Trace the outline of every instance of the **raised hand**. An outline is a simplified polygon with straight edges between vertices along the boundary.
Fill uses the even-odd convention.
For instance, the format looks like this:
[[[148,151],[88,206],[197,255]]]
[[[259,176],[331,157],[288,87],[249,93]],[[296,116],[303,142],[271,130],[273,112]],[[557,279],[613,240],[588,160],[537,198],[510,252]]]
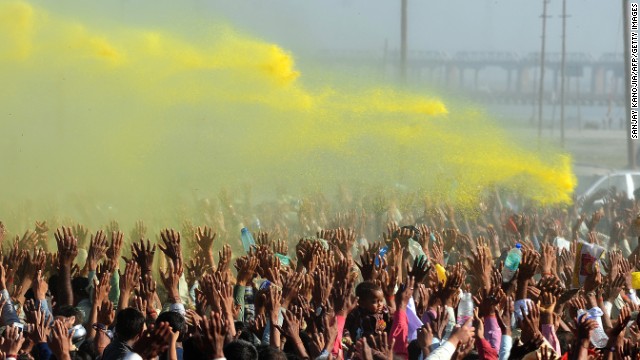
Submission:
[[[33,282],[32,280],[31,288],[34,294],[36,300],[46,300],[46,296],[48,289],[48,284],[43,275],[42,270],[38,270],[34,277]]]
[[[120,232],[120,227],[119,223],[115,220],[111,220],[105,227],[105,232],[108,234],[115,232]]]
[[[313,299],[317,306],[326,306],[328,302],[332,287],[333,287],[334,279],[335,274],[330,270],[329,266],[324,265],[314,272],[314,278]]]
[[[4,343],[2,345],[3,349],[6,349],[7,354],[18,354],[20,351],[25,340],[23,333],[18,327],[11,325],[6,327],[5,331],[2,338]]]
[[[466,271],[463,267],[461,263],[458,263],[452,267],[449,275],[447,279],[446,285],[441,293],[442,301],[446,304],[444,305],[452,306],[452,302],[455,296],[459,295],[459,290],[463,284],[466,277]]]
[[[428,275],[431,268],[426,258],[422,257],[415,257],[412,268],[407,267],[407,274],[415,279],[415,283],[422,283]]]
[[[171,341],[172,333],[169,323],[165,322],[161,322],[152,329],[147,329],[133,347],[133,351],[144,359],[153,359],[162,353],[166,351],[169,346],[169,342]]]
[[[107,270],[99,279],[93,278],[94,285],[93,300],[93,304],[99,305],[106,300],[108,301],[108,297],[111,287],[110,283],[111,275]]]
[[[141,240],[145,239],[147,236],[147,228],[143,221],[142,220],[138,220],[135,224],[133,229],[131,230],[131,234],[130,236],[131,240],[135,242]]]
[[[31,332],[30,336],[31,340],[37,344],[46,343],[50,333],[51,329],[48,324],[47,313],[40,309],[32,312],[30,316],[33,318],[33,322],[31,322],[34,326],[34,331]]]
[[[149,240],[146,241],[146,247],[144,241],[142,238],[139,243],[133,243],[131,247],[132,247],[132,256],[134,260],[138,263],[141,269],[143,274],[149,274],[152,270],[153,262],[156,249],[156,245],[155,244],[152,246]]]
[[[183,268],[181,263],[181,259],[178,259],[177,264],[174,265],[174,262],[170,260],[167,263],[167,270],[160,269],[160,277],[164,286],[167,291],[167,295],[169,300],[173,303],[181,303],[181,300],[178,288],[179,281],[181,276],[183,272]]]
[[[34,231],[27,229],[23,235],[22,238],[18,238],[18,236],[16,236],[16,240],[18,241],[22,248],[33,248],[37,246],[38,240],[38,233]]]
[[[287,256],[288,252],[288,244],[285,240],[279,239],[275,240],[272,245],[274,253],[282,255]]]
[[[542,268],[542,275],[545,276],[556,274],[557,264],[556,253],[557,255],[557,247],[543,242],[541,251],[542,255],[541,257],[540,264]]]
[[[158,315],[155,312],[156,285],[155,281],[150,274],[146,274],[141,278],[140,287],[140,297],[146,302],[148,307],[146,311],[154,317]]]
[[[187,263],[186,268],[186,280],[189,287],[191,289],[195,283],[198,277],[207,272],[211,269],[204,258],[204,257],[197,255],[199,254],[194,254],[193,258]]]
[[[446,266],[444,260],[444,243],[441,237],[438,233],[434,233],[435,238],[435,242],[432,245],[431,253],[433,258],[434,262],[444,267]]]
[[[299,356],[302,358],[308,358],[307,352],[300,337],[300,333],[303,320],[303,310],[296,306],[293,306],[290,312],[289,309],[283,313],[283,321],[282,328],[274,324],[281,333],[289,340],[293,343]]]
[[[369,340],[371,344],[371,349],[374,355],[374,359],[378,357],[386,359],[393,359],[393,347],[395,343],[395,339],[389,340],[389,337],[385,331],[383,333],[375,335],[370,335]]]
[[[380,248],[379,243],[371,246],[367,249],[362,248],[362,254],[360,254],[361,263],[356,262],[356,266],[359,268],[364,281],[371,281],[376,279],[379,277],[381,270],[383,270],[386,265],[386,260],[379,255]],[[376,259],[378,263],[376,266]]]
[[[214,241],[217,236],[217,233],[213,232],[210,227],[205,226],[203,227],[197,227],[194,235],[196,242],[209,266],[212,268],[215,268],[215,263],[213,255],[212,247]]]
[[[487,316],[495,315],[496,310],[496,306],[502,302],[505,296],[504,291],[498,286],[494,286],[488,290],[480,289],[478,294],[473,297],[474,302],[477,307],[479,311],[479,316],[483,318]]]
[[[282,284],[282,305],[284,308],[288,308],[289,304],[297,297],[304,275],[303,273],[299,273],[295,272],[295,273],[286,275],[288,276],[281,275],[280,283]]]
[[[120,267],[118,266],[124,242],[123,238],[124,234],[119,231],[111,231],[111,241],[110,245],[106,251],[106,255],[108,259],[112,264],[111,267],[114,271]]]
[[[491,289],[491,279],[493,268],[493,262],[491,252],[489,248],[486,244],[486,240],[480,236],[477,240],[476,252],[468,259],[470,265],[469,269],[478,281],[478,287],[487,290]]]
[[[358,298],[353,294],[354,282],[348,278],[345,277],[345,279],[336,281],[336,283],[332,289],[332,301],[334,310],[337,315],[346,316],[357,306],[357,302]]]
[[[603,281],[602,279],[602,275],[600,271],[599,261],[597,261],[592,265],[594,265],[593,272],[588,275],[585,280],[584,285],[584,290],[588,293],[593,291],[601,286]]]
[[[201,344],[203,352],[209,353],[213,359],[220,358],[224,358],[223,348],[229,325],[227,321],[219,313],[211,312],[209,317],[203,317],[201,325],[204,335],[204,340]]]
[[[47,239],[47,232],[49,232],[49,226],[46,221],[40,221],[36,220],[35,226],[35,230],[37,237],[38,235],[38,240],[43,241]]]
[[[474,339],[475,335],[475,329],[472,325],[473,318],[469,318],[464,325],[457,325],[453,330],[449,339],[449,341],[453,343],[456,347],[460,344],[465,344],[469,343],[469,341]]]
[[[45,269],[46,259],[46,252],[41,248],[35,248],[33,254],[31,257],[27,253],[24,259],[22,269],[20,276],[22,277],[24,285],[24,279],[31,279],[36,275],[37,271]]]
[[[311,273],[315,271],[315,267],[317,266],[318,262],[318,255],[322,250],[322,244],[318,241],[312,241],[301,239],[296,246],[296,252],[298,264],[299,267],[302,266],[307,269],[307,273]]]
[[[115,313],[113,305],[108,299],[104,299],[98,307],[97,319],[98,323],[100,323],[108,327],[112,324],[115,318]]]
[[[334,243],[335,243],[344,256],[348,257],[350,256],[350,252],[354,245],[356,240],[356,231],[350,228],[346,229],[341,227],[336,230]]]
[[[78,253],[78,241],[72,233],[71,228],[62,227],[56,230],[55,237],[57,245],[58,251],[58,258],[59,266],[63,267],[62,266],[71,268],[76,257]]]
[[[207,226],[202,227],[197,227],[195,234],[196,242],[202,251],[206,252],[210,252],[214,241],[217,236],[217,233],[213,232],[211,228]]]
[[[121,309],[128,306],[128,301],[132,292],[137,285],[138,287],[138,280],[141,275],[141,270],[139,266],[135,260],[131,259],[126,261],[125,270],[124,274],[119,273],[119,279],[120,295],[119,304],[118,308]]]
[[[407,306],[412,296],[414,291],[415,279],[409,275],[398,291],[395,296],[395,301],[398,309],[406,309]]]
[[[47,343],[50,349],[58,360],[71,360],[70,351],[72,336],[72,332],[69,332],[63,322],[59,320],[56,320],[53,325],[52,328],[51,336]]]
[[[554,311],[556,307],[557,297],[553,294],[548,292],[543,294],[540,299],[541,324],[554,324]]]
[[[510,336],[512,332],[511,329],[511,323],[512,315],[514,311],[514,305],[513,298],[509,296],[503,298],[501,306],[501,311],[500,315],[496,317],[497,321],[502,333]]]
[[[237,271],[237,284],[241,286],[246,286],[250,283],[253,278],[259,263],[257,257],[253,256],[249,256],[247,257],[241,257],[236,260],[235,267]]]
[[[10,251],[8,256],[3,256],[3,264],[4,262],[6,272],[5,276],[7,282],[13,282],[13,278],[17,271],[21,268],[25,258],[29,256],[27,250],[21,250],[18,240],[14,240],[13,246]]]
[[[161,243],[158,248],[170,259],[176,264],[178,260],[182,261],[181,242],[180,233],[172,229],[166,229],[161,232],[161,237],[164,243],[164,247]]]
[[[1,246],[3,242],[7,232],[4,224],[1,220],[0,223],[0,244]]]
[[[526,343],[532,340],[541,334],[540,331],[540,311],[539,307],[531,302],[527,303],[528,309],[528,314],[523,312],[523,319],[520,325],[522,332],[521,337],[523,342]]]
[[[219,256],[218,266],[216,270],[216,272],[228,272],[231,261],[232,255],[231,248],[229,244],[225,244],[218,254]]]
[[[524,249],[522,253],[522,260],[520,265],[518,269],[518,281],[520,282],[527,281],[534,276],[539,265],[540,254],[532,250],[528,249]]]
[[[108,249],[108,245],[106,236],[102,230],[99,230],[96,234],[91,236],[90,244],[89,248],[86,262],[86,266],[89,271],[95,271],[99,261],[100,261]]]

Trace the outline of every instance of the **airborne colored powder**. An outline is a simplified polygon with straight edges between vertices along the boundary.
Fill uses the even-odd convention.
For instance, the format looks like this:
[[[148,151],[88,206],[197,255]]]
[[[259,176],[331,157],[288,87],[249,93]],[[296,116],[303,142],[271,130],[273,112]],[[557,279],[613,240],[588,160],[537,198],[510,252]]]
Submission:
[[[3,203],[1,212],[15,211],[14,204],[27,200],[36,201],[34,218],[50,211],[65,211],[87,201],[94,206],[112,208],[111,218],[143,218],[155,212],[171,212],[181,197],[215,195],[221,187],[249,184],[257,191],[270,195],[276,186],[284,186],[294,193],[308,187],[332,192],[338,184],[404,185],[424,189],[430,197],[468,206],[486,187],[510,186],[542,204],[568,203],[575,184],[569,157],[550,149],[540,153],[527,148],[478,110],[387,85],[365,86],[347,78],[327,83],[320,77],[307,78],[297,70],[291,54],[277,46],[243,34],[218,22],[194,35],[153,27],[136,28],[104,19],[98,24],[21,1],[1,1],[0,6],[0,98],[2,129],[1,156]],[[70,215],[92,212],[89,208]]]

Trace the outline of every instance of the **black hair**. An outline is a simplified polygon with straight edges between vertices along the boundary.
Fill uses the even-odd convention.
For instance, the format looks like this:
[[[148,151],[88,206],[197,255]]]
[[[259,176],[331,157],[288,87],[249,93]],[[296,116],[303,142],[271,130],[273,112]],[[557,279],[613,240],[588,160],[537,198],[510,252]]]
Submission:
[[[370,281],[364,281],[357,285],[355,289],[356,296],[362,299],[373,295],[374,292],[378,291],[382,291],[382,288],[378,285]]]
[[[206,356],[203,351],[201,351],[197,345],[196,340],[196,336],[189,336],[183,343],[183,359],[196,360],[209,360],[209,357]]]
[[[173,311],[165,311],[160,314],[157,318],[155,324],[157,325],[161,322],[167,322],[170,326],[173,332],[178,331],[181,332],[177,341],[182,341],[183,337],[186,332],[186,320],[184,316],[177,312]]]
[[[268,345],[263,345],[258,348],[258,359],[261,360],[287,360],[287,358],[286,354],[282,351],[278,349],[272,347]]]
[[[49,291],[55,299],[56,297],[57,299],[57,288],[58,274],[54,274],[50,276],[47,282]]]
[[[235,328],[238,334],[237,340],[243,340],[251,343],[254,347],[260,345],[260,341],[257,336],[252,333],[247,323],[240,321],[235,321]]]
[[[66,306],[62,306],[55,308],[54,307],[53,315],[55,316],[59,316],[68,317],[75,316],[75,321],[74,325],[81,324],[84,322],[84,317],[82,311],[81,312],[78,308],[68,305],[64,305]]]
[[[417,340],[414,340],[409,343],[407,350],[408,352],[408,359],[411,360],[418,360],[422,354],[422,350],[419,345]]]
[[[86,290],[89,286],[89,279],[85,277],[76,277],[71,280],[72,289],[74,296],[74,300],[76,303],[80,300],[89,298],[89,292]]]
[[[235,340],[224,346],[223,351],[226,359],[250,360],[258,360],[258,352],[254,345],[247,341],[241,340]]]
[[[304,360],[301,357],[294,353],[288,352],[285,353],[287,360]]]
[[[144,328],[145,318],[143,314],[138,310],[134,308],[126,308],[119,311],[116,316],[116,321],[115,332],[119,340],[124,341],[128,341],[134,338],[140,334]]]

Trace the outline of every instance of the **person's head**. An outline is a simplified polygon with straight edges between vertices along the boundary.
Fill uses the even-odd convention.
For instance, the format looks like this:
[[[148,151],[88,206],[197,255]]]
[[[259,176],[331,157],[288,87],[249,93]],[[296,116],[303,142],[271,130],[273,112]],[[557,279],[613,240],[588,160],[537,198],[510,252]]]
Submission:
[[[251,331],[247,323],[240,321],[235,321],[235,328],[238,334],[237,339],[246,341],[254,345],[254,347],[260,344],[260,340]]]
[[[182,345],[183,345],[183,358],[193,360],[208,360],[211,358],[206,356],[203,350],[199,348],[197,341],[201,340],[195,336],[191,336],[186,338]]]
[[[173,311],[165,311],[158,316],[156,320],[155,324],[158,325],[162,322],[167,322],[171,328],[173,332],[179,331],[180,333],[179,338],[178,336],[178,341],[182,341],[186,330],[186,321],[184,316],[177,312]]]
[[[82,312],[78,309],[72,306],[62,306],[55,309],[53,314],[56,320],[62,321],[67,328],[70,329],[76,325],[84,323],[84,318]]]
[[[227,359],[250,360],[258,360],[258,352],[256,348],[250,342],[243,340],[236,340],[231,342],[224,346],[223,350],[224,354]]]
[[[266,346],[261,346],[258,350],[258,359],[261,360],[287,360],[287,358],[286,354],[282,351],[271,346],[265,345]]]
[[[74,297],[74,301],[76,304],[81,300],[89,298],[89,293],[87,289],[89,285],[89,280],[85,277],[74,277],[71,282],[72,286],[72,289]]]
[[[115,321],[116,321],[115,332],[119,340],[124,341],[136,340],[136,338],[140,336],[144,330],[145,326],[145,317],[141,312],[134,308],[125,308],[117,313]]]
[[[358,306],[363,309],[372,313],[381,313],[384,309],[385,303],[384,294],[381,287],[372,282],[366,281],[357,285],[356,290],[356,295],[358,298]]]
[[[57,298],[58,298],[57,290],[58,274],[54,272],[49,278],[47,282],[49,291],[52,297]]]

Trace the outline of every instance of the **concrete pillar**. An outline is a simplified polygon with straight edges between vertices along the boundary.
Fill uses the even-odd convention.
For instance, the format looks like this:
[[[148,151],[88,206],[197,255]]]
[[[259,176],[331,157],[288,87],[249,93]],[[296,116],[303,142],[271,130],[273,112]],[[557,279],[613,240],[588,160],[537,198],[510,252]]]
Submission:
[[[591,90],[592,94],[597,94],[599,95],[605,93],[606,75],[606,70],[601,66],[594,66],[592,69]]]
[[[479,68],[475,68],[474,71],[474,90],[477,91],[478,89],[478,84]]]
[[[525,66],[523,66],[518,69],[517,80],[517,91],[521,93],[527,92],[526,91],[527,87],[529,83],[529,69]]]

